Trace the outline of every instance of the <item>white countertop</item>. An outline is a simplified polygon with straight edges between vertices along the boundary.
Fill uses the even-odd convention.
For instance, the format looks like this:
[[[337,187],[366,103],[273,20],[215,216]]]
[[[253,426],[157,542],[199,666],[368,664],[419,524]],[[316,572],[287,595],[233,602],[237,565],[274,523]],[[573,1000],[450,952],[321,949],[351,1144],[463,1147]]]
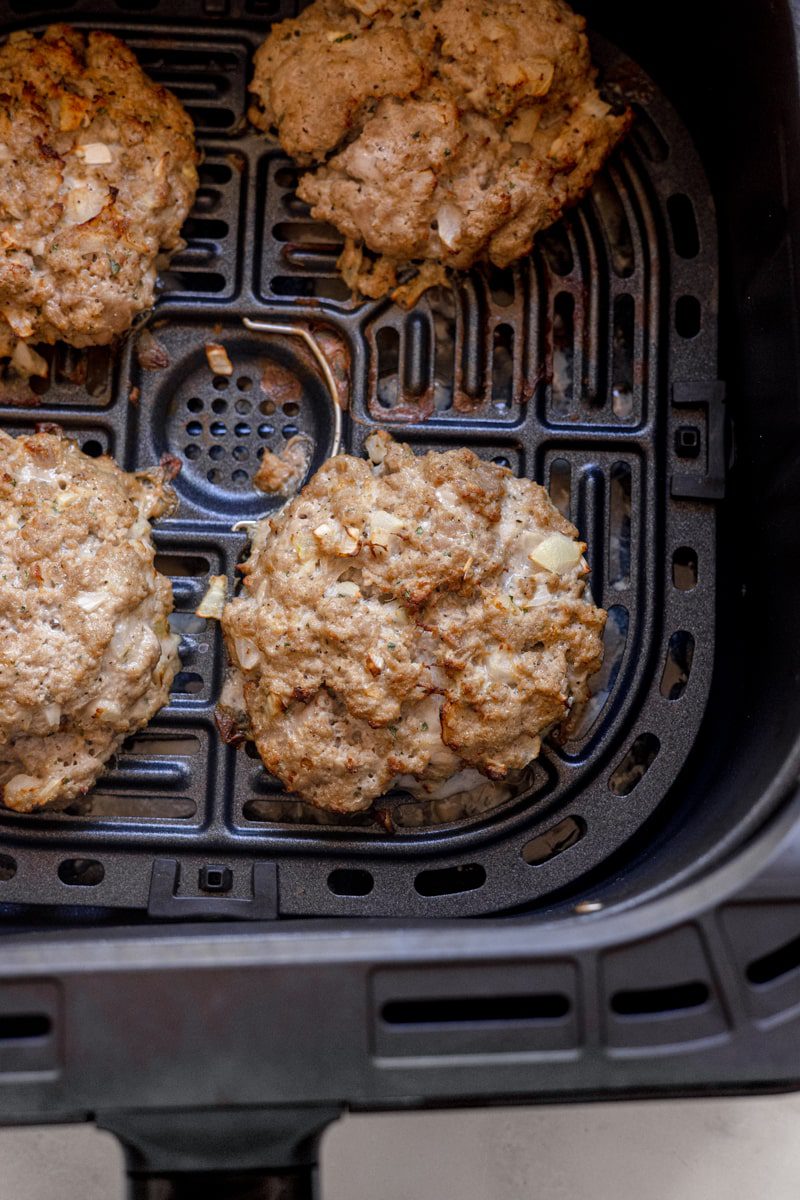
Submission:
[[[800,1193],[800,1096],[776,1097],[459,1111],[345,1118],[326,1135],[322,1155],[323,1200],[450,1200],[651,1200],[796,1200]],[[0,1129],[0,1200],[125,1200],[121,1152],[112,1137],[88,1127]]]

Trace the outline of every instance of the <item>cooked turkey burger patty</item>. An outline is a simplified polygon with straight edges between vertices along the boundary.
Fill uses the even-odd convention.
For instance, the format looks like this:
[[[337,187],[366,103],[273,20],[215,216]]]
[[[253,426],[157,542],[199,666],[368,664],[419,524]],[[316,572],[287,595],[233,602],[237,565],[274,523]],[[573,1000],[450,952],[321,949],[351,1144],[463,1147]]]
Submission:
[[[396,783],[426,792],[471,767],[470,787],[481,774],[497,781],[537,757],[543,733],[566,718],[588,695],[588,678],[600,667],[605,613],[584,597],[586,566],[575,528],[556,510],[542,488],[463,449],[415,457],[410,448],[378,433],[369,440],[372,463],[345,455],[331,459],[278,515],[257,525],[245,574],[245,592],[226,606],[221,620],[234,671],[222,724],[243,726],[254,739],[266,767],[292,792],[323,808],[346,812],[364,809]]]
[[[0,431],[0,798],[5,806],[23,812],[67,801],[88,791],[126,736],[141,727],[165,704],[178,664],[178,639],[167,626],[173,598],[169,581],[155,570],[150,520],[174,510],[175,496],[167,481],[173,471],[164,467],[131,475],[108,458],[90,459],[73,441],[49,432],[15,439]]]
[[[376,298],[396,286],[398,269],[412,260],[427,262],[417,285],[400,291],[396,298],[411,303],[421,288],[442,280],[434,265],[464,268],[483,258],[503,267],[530,251],[535,233],[548,226],[590,186],[593,176],[630,123],[630,113],[615,114],[598,93],[583,20],[561,0],[316,0],[296,18],[277,23],[256,54],[251,120],[265,131],[274,127],[285,151],[311,170],[301,178],[297,194],[311,205],[313,215],[336,226],[349,240],[339,264],[350,287]],[[364,247],[380,256],[376,263],[363,256]]]
[[[177,98],[144,75],[132,51],[113,35],[100,32],[84,34],[64,25],[50,26],[40,38],[28,32],[12,33],[0,50],[0,354],[11,354],[19,341],[67,342],[78,347],[105,343],[129,328],[135,315],[153,304],[157,255],[175,250],[198,184],[193,124]]]

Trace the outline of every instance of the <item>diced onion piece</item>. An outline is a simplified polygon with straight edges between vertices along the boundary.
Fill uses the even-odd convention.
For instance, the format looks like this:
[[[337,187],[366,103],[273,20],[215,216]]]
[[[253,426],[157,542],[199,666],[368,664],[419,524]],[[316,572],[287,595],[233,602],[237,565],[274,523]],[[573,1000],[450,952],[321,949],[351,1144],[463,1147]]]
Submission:
[[[437,228],[440,239],[450,250],[457,246],[461,233],[463,218],[463,211],[452,203],[444,203],[437,211]]]
[[[220,619],[222,615],[227,599],[227,577],[224,575],[210,576],[208,589],[195,612],[196,616],[207,618]]]
[[[66,216],[70,224],[83,224],[95,218],[104,208],[107,198],[107,193],[96,188],[84,187],[75,187],[68,193],[65,206]]]
[[[103,142],[84,143],[76,148],[76,153],[81,154],[85,162],[90,165],[97,165],[108,164],[112,162],[112,154],[107,144]]]
[[[62,713],[61,705],[57,703],[52,703],[43,706],[43,714],[47,723],[50,728],[55,728],[59,726]]]
[[[85,612],[89,613],[93,612],[102,605],[104,598],[104,594],[100,592],[90,592],[78,593],[75,599],[76,604]]]
[[[236,637],[233,642],[235,651],[240,667],[244,670],[249,670],[255,666],[259,660],[259,652],[256,646],[249,638],[243,637]]]
[[[360,597],[361,593],[357,583],[350,581],[339,581],[332,587],[333,594],[340,597],[355,598]]]
[[[508,683],[512,682],[515,676],[515,659],[512,654],[497,649],[488,655],[486,662],[489,675],[495,682]]]
[[[369,516],[369,528],[368,539],[371,544],[385,548],[389,546],[391,537],[404,529],[404,521],[391,513],[378,509]]]
[[[529,555],[532,562],[555,574],[559,574],[577,565],[581,561],[583,546],[560,533],[555,533],[546,537]]]
[[[378,465],[382,464],[384,460],[389,446],[393,440],[389,434],[382,430],[378,430],[369,435],[365,441],[365,448],[369,457],[373,464]]]
[[[20,341],[15,345],[10,362],[18,374],[26,378],[32,376],[47,377],[49,369],[46,360],[24,342]]]
[[[224,346],[217,343],[206,343],[205,348],[206,357],[211,370],[215,375],[230,376],[233,374],[233,365]]]

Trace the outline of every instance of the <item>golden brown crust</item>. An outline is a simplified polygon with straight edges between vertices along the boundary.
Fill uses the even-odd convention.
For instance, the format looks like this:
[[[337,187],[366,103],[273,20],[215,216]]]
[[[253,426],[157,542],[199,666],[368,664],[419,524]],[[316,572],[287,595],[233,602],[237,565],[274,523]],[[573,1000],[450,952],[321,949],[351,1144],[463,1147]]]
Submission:
[[[312,206],[313,215],[336,226],[348,239],[339,266],[350,286],[373,298],[390,291],[399,303],[409,305],[439,277],[424,268],[415,287],[397,289],[397,271],[410,263],[464,268],[483,258],[503,267],[530,250],[536,232],[548,226],[591,185],[592,178],[630,123],[630,112],[614,114],[597,92],[583,20],[561,0],[448,0],[415,6],[403,0],[364,4],[349,0],[316,0],[296,19],[278,23],[256,54],[251,118],[261,129],[275,128],[285,150],[313,170],[301,177],[297,195]],[[376,264],[359,255],[363,245],[380,256]]]
[[[14,33],[0,49],[0,353],[10,353],[18,339],[51,342],[61,339],[77,346],[106,343],[130,326],[135,315],[153,304],[157,254],[174,250],[198,185],[193,124],[176,97],[146,77],[131,50],[111,34],[96,32],[85,35],[67,26],[50,26],[40,38],[26,32]]]
[[[427,781],[444,781],[468,765],[496,779],[527,763],[538,753],[540,735],[586,699],[589,676],[601,665],[604,613],[583,598],[585,567],[575,532],[539,487],[462,449],[419,456],[383,435],[372,451],[380,466],[345,455],[329,460],[281,514],[257,526],[250,558],[244,566],[245,592],[224,609],[222,624],[230,657],[243,683],[243,702],[263,762],[288,788],[318,806],[346,812],[366,808],[401,775]],[[530,558],[548,544],[567,556],[557,571],[540,566]]]

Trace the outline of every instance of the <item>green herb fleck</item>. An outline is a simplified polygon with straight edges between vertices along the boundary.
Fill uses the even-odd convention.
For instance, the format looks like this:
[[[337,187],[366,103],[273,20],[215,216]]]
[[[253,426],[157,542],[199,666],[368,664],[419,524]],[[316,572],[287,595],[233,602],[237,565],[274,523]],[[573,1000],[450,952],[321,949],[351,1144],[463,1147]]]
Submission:
[[[449,148],[444,149],[444,155],[445,157],[449,157],[451,156],[451,152]]]
[[[117,275],[121,268],[119,263],[113,259],[109,258],[109,262],[110,268],[112,275]]]
[[[424,731],[428,731],[428,723],[426,722],[422,722],[420,728]]]
[[[354,40],[354,33],[348,33],[333,40],[335,45],[347,41]]]
[[[414,132],[411,135],[414,140],[419,139],[421,135],[421,130],[418,130]]]
[[[390,725],[388,728],[392,735],[396,736],[398,732],[398,728],[396,726]]]
[[[396,643],[389,643],[387,644],[389,649],[394,650],[396,647]]]
[[[423,534],[424,530],[422,526],[418,526],[416,529],[416,533],[419,534]]]

